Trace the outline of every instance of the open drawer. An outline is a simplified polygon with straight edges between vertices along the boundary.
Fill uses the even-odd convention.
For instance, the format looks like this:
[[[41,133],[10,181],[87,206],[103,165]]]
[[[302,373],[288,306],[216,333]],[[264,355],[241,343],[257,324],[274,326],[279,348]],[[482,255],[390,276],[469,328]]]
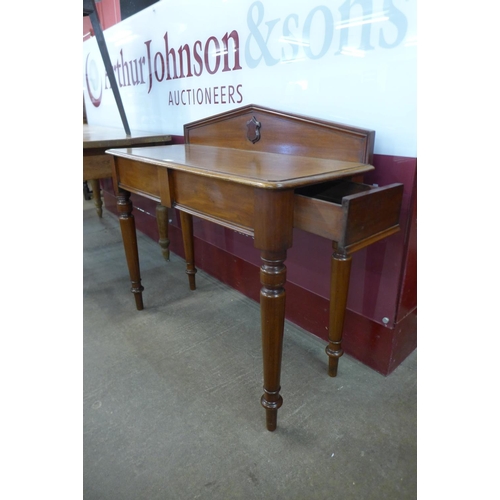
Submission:
[[[324,237],[336,242],[339,249],[348,252],[353,252],[399,231],[399,220],[403,191],[403,184],[393,184],[382,187],[376,187],[347,180],[340,180],[297,189],[295,193],[294,226],[301,229]]]

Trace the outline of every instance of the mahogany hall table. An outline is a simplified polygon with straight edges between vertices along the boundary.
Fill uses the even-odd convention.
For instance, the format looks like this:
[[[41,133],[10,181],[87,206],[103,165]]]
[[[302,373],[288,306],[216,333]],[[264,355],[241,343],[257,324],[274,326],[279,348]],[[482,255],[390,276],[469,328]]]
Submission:
[[[274,431],[277,424],[277,412],[283,402],[280,392],[280,379],[285,310],[286,254],[291,245],[294,226],[333,240],[330,335],[330,343],[327,349],[330,362],[330,375],[336,375],[336,365],[341,354],[340,343],[349,278],[350,253],[397,231],[403,186],[399,183],[379,189],[350,180],[373,169],[371,165],[360,162],[195,144],[117,149],[106,151],[114,157],[113,179],[128,267],[137,308],[143,308],[138,252],[130,193],[136,193],[160,202],[162,206],[179,209],[186,255],[187,272],[194,289],[194,272],[192,214],[251,236],[261,256],[260,282],[262,286],[260,296],[264,392],[261,402],[266,411],[267,430]]]
[[[99,179],[112,177],[112,165],[113,161],[111,157],[104,152],[110,148],[114,148],[149,145],[158,145],[165,144],[171,140],[171,136],[160,133],[156,133],[133,130],[128,137],[122,128],[109,127],[93,125],[83,124],[83,181],[89,181],[93,190],[95,207],[99,217],[102,217],[102,203],[99,183]]]

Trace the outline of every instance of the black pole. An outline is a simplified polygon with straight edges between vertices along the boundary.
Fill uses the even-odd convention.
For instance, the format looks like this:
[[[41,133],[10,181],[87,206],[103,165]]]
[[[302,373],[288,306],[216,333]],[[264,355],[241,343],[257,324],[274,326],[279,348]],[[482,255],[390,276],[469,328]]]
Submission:
[[[83,16],[89,16],[94,31],[104,64],[111,86],[124,128],[127,136],[131,136],[130,130],[123,105],[109,55],[100,23],[97,13],[94,0],[83,0]]]

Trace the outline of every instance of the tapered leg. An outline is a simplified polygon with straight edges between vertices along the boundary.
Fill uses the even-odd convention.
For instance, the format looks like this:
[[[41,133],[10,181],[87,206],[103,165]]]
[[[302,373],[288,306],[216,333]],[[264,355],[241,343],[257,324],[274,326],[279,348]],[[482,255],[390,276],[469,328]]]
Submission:
[[[90,179],[89,182],[90,182],[93,193],[93,197],[96,210],[97,213],[99,217],[102,217],[102,208],[103,204],[102,200],[101,195],[100,183],[98,179]]]
[[[182,234],[184,246],[186,262],[186,274],[188,274],[190,290],[196,290],[195,275],[197,270],[194,264],[194,244],[192,215],[181,210],[180,215]]]
[[[264,393],[260,401],[266,412],[266,426],[269,431],[274,431],[277,426],[277,413],[283,402],[280,392],[280,381],[285,309],[285,291],[284,286],[286,279],[286,268],[284,264],[286,257],[286,252],[275,253],[262,251],[261,256],[262,263],[260,277],[262,286],[260,296],[261,316],[264,386]]]
[[[329,344],[326,348],[326,352],[329,357],[329,361],[328,376],[335,377],[337,373],[339,359],[344,353],[341,347],[343,329],[348,292],[351,266],[351,256],[334,253],[332,256],[331,279],[330,300],[329,335]]]
[[[134,295],[137,309],[142,311],[143,307],[142,292],[144,288],[141,285],[140,271],[135,224],[134,218],[132,214],[132,204],[130,200],[130,193],[124,190],[120,190],[117,197],[117,206],[120,224],[128,268],[132,285],[131,290]]]
[[[159,240],[158,242],[162,250],[162,253],[165,260],[169,261],[170,252],[169,250],[170,240],[168,236],[168,208],[160,204],[156,205],[156,215],[157,223],[159,234]]]
[[[285,314],[285,296],[286,268],[284,263],[286,259],[287,249],[292,247],[293,236],[294,194],[293,189],[283,190],[255,189],[254,208],[254,246],[261,251],[261,265],[260,278],[262,286],[260,296],[264,383],[264,393],[261,399],[261,404],[265,408],[267,429],[273,432],[277,426],[277,413],[283,402],[280,392],[280,381],[283,337]]]

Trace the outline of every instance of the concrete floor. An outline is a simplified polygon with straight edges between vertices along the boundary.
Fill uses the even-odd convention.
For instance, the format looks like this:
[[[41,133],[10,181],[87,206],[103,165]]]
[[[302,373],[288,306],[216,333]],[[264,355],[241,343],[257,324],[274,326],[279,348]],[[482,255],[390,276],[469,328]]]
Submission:
[[[262,377],[259,305],[201,271],[197,272],[197,291],[190,292],[182,260],[175,255],[166,263],[156,242],[138,232],[145,309],[137,312],[132,296],[117,217],[104,209],[102,220],[97,217],[92,201],[84,201],[83,218],[84,335],[83,340],[83,432],[84,500],[257,499],[342,499],[417,499],[417,360],[416,351],[387,378],[345,355],[341,359],[337,379],[326,375],[325,342],[292,324],[286,323],[281,384],[284,403],[278,414],[278,429],[272,434],[265,429],[265,413],[260,404]]]

